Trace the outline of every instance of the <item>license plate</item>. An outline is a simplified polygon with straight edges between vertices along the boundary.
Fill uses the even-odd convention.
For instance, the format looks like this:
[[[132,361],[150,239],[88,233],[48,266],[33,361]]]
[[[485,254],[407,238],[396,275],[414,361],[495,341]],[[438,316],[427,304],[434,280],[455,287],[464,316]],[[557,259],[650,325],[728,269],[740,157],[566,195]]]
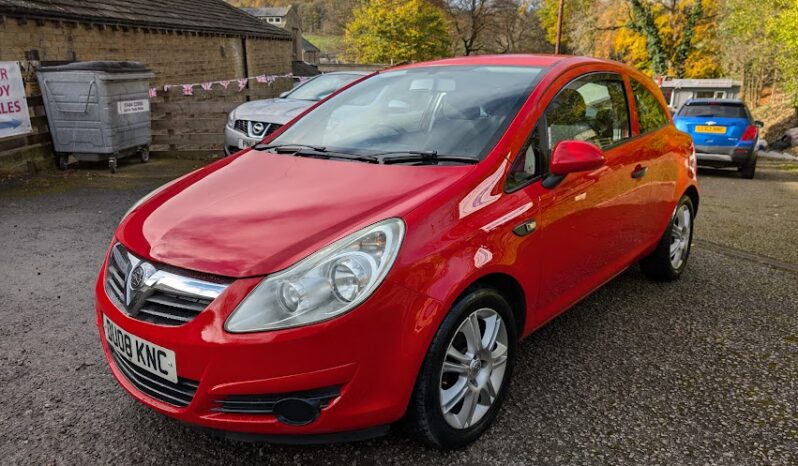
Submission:
[[[238,141],[238,145],[239,149],[245,149],[254,145],[257,142],[243,139],[239,139]]]
[[[695,131],[699,133],[720,134],[726,134],[726,127],[720,126],[711,126],[699,125],[695,127]]]
[[[106,339],[119,356],[124,358],[133,364],[155,375],[177,384],[177,374],[175,352],[140,338],[120,328],[103,314],[104,327]]]

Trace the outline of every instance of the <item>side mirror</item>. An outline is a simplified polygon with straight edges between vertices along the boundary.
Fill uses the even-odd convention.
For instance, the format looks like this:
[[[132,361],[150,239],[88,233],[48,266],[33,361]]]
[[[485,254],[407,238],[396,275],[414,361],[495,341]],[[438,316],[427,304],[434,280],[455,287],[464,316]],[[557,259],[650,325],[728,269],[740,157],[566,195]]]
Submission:
[[[542,186],[548,189],[552,189],[562,182],[568,174],[598,169],[605,164],[605,158],[602,150],[593,144],[583,141],[570,140],[559,142],[555,147],[551,155],[550,165],[549,170],[551,174],[542,180]]]
[[[554,176],[563,177],[572,173],[594,170],[601,167],[605,164],[605,160],[603,151],[593,144],[583,141],[570,140],[568,141],[562,141],[556,145],[552,153],[550,164],[550,171]]]
[[[279,94],[279,98],[286,98],[290,91],[287,91],[283,92]]]
[[[763,128],[764,127],[764,123],[763,122],[759,120],[755,120],[753,124],[759,128]]]

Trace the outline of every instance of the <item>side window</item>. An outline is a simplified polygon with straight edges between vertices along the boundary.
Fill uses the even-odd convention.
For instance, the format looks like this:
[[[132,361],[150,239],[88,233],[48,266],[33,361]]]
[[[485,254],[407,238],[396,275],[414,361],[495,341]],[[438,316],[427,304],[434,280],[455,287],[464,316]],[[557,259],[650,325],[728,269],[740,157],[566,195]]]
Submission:
[[[656,130],[668,124],[668,117],[655,96],[639,82],[632,80],[632,90],[637,108],[641,134]]]
[[[505,184],[505,191],[513,191],[521,187],[531,180],[537,177],[540,173],[540,167],[542,159],[542,152],[539,125],[537,125],[533,131],[518,157],[516,157]]]
[[[549,106],[546,113],[548,147],[552,149],[562,140],[579,140],[591,142],[603,149],[630,137],[630,121],[628,105],[623,81],[619,75],[604,73],[597,73],[580,78],[570,83],[562,89]]]

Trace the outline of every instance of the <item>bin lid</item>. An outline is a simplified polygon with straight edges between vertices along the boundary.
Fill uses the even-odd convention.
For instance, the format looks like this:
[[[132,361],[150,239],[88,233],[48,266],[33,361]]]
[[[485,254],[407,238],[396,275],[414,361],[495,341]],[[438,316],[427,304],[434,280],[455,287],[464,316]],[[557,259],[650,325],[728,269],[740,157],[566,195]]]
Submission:
[[[130,61],[83,61],[81,62],[75,62],[61,65],[47,66],[40,67],[39,71],[49,72],[56,71],[94,71],[110,73],[135,73],[148,72],[152,71],[143,63]]]

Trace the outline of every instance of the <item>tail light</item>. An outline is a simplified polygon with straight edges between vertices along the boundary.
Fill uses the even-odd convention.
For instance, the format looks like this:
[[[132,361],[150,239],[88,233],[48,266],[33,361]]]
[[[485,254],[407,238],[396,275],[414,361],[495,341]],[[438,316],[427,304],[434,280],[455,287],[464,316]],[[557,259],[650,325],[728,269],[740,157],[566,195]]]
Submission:
[[[741,141],[751,141],[755,139],[757,135],[757,130],[758,130],[757,126],[753,125],[749,125],[744,132],[741,138]]]

